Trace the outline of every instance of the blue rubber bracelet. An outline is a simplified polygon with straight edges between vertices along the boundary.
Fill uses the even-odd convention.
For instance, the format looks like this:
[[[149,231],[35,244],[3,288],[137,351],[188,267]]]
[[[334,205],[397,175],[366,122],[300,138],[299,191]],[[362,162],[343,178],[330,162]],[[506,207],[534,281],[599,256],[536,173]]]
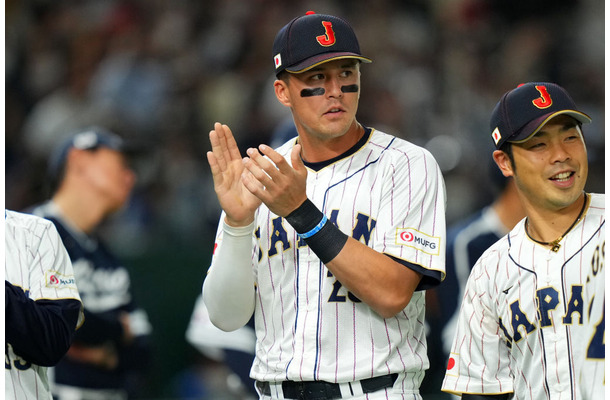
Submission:
[[[309,231],[302,234],[297,235],[303,239],[305,239],[309,238],[319,232],[322,228],[328,221],[328,220],[325,214],[322,218],[321,220],[314,228]]]

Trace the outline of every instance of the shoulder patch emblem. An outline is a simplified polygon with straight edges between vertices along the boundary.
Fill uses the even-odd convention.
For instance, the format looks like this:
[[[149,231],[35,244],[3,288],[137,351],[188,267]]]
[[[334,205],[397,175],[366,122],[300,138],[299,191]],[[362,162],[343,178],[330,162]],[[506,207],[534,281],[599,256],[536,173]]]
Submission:
[[[413,228],[398,228],[396,232],[396,244],[412,247],[427,254],[434,255],[439,255],[440,241],[440,237],[431,236],[421,232]]]

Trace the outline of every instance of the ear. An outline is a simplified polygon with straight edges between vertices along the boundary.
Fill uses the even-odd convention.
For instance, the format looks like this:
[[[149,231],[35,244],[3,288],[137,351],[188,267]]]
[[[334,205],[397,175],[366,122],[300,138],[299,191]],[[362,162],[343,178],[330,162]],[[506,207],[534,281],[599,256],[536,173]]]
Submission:
[[[507,177],[514,176],[513,166],[509,157],[506,153],[500,150],[495,150],[493,153],[493,158],[495,162],[501,171],[504,176]]]
[[[274,90],[277,98],[280,103],[290,108],[291,104],[288,88],[288,84],[283,80],[277,79],[274,83]]]

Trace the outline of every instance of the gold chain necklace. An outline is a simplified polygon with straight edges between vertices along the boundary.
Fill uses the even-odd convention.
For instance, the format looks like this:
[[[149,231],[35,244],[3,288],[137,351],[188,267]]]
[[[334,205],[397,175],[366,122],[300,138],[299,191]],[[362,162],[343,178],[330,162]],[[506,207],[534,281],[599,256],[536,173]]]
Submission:
[[[581,209],[576,219],[571,225],[563,234],[553,241],[547,242],[540,241],[533,238],[530,234],[528,230],[528,219],[526,219],[525,224],[525,231],[528,237],[535,242],[539,244],[544,245],[551,246],[551,251],[558,252],[561,246],[560,244],[561,240],[565,237],[580,220],[582,217],[588,203],[589,195],[585,192],[585,198]]]

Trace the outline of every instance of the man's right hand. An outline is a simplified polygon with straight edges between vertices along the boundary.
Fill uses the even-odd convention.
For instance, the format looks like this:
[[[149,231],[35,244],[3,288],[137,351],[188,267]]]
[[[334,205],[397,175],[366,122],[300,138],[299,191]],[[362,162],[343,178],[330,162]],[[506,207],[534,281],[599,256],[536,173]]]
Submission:
[[[241,175],[250,173],[244,168],[243,161],[234,137],[229,127],[217,122],[209,135],[212,150],[207,153],[207,157],[212,173],[214,184],[214,188],[221,206],[226,215],[226,224],[233,226],[246,226],[254,220],[254,214],[257,208],[261,205],[261,201],[244,186]]]

